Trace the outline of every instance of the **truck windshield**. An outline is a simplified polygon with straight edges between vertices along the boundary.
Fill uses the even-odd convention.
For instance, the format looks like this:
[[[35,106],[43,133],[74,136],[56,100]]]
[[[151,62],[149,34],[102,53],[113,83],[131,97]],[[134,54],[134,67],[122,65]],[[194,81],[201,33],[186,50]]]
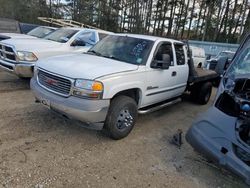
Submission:
[[[51,33],[44,37],[44,39],[51,40],[56,42],[65,43],[78,32],[78,30],[63,28],[61,29],[59,29]]]
[[[250,38],[244,45],[240,52],[236,56],[232,63],[232,64],[229,68],[227,72],[227,76],[231,77],[232,76],[237,76],[242,74],[246,74],[250,73]]]
[[[44,27],[36,27],[36,28],[27,33],[27,35],[36,36],[34,37],[42,38],[49,34],[50,33],[56,29]]]
[[[216,57],[217,59],[221,57],[229,57],[227,58],[232,59],[234,55],[234,53],[232,52],[220,52]]]
[[[151,49],[153,45],[154,42],[150,40],[146,40],[141,38],[136,38],[125,36],[120,36],[110,35],[105,38],[99,42],[92,48],[86,53],[92,53],[92,54],[108,58],[132,64],[143,64],[145,65]]]

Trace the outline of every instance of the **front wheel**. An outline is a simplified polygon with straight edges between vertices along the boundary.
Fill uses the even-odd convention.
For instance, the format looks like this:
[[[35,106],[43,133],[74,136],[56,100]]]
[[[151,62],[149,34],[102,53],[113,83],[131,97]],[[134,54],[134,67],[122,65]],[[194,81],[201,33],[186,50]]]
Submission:
[[[131,131],[132,130],[137,119],[138,112],[137,107],[135,100],[130,97],[124,96],[116,96],[111,102],[111,103],[108,114],[106,118],[104,128],[108,133],[110,137],[116,140],[122,139],[123,138],[127,136]]]

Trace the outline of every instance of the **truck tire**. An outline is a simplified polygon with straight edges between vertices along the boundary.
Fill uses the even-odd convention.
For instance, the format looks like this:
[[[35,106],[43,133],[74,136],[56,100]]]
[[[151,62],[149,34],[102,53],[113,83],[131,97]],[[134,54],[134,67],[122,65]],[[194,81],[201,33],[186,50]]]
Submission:
[[[203,105],[207,104],[210,98],[212,91],[212,84],[210,82],[206,82],[202,84],[200,84],[192,88],[191,92],[190,96],[191,94],[191,99],[197,103]]]
[[[132,130],[137,119],[138,112],[137,105],[135,101],[135,100],[130,97],[121,95],[114,98],[111,102],[111,104],[105,121],[104,128],[104,129],[112,139],[118,140],[123,138],[127,136],[131,131]]]
[[[198,95],[199,91],[197,86],[193,86],[190,92],[190,99],[195,102],[196,102]]]
[[[197,100],[198,103],[202,105],[203,105],[207,104],[210,98],[212,91],[212,84],[210,82],[206,82],[201,85]]]

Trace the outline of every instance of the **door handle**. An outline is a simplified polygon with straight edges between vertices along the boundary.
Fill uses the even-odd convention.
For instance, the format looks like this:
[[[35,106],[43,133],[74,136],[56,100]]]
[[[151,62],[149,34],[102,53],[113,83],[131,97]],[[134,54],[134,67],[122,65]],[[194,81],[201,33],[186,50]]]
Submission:
[[[176,70],[175,72],[174,70],[172,73],[172,76],[176,76],[177,74]]]

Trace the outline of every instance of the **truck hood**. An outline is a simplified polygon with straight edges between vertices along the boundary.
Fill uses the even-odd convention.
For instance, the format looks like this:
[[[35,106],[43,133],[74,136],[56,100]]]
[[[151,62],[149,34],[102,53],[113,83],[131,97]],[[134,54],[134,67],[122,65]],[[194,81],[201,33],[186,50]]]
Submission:
[[[24,34],[14,33],[0,33],[0,37],[11,38],[16,38],[14,39],[21,38],[26,38],[24,39],[29,38],[36,38],[36,37]]]
[[[1,42],[8,45],[10,45],[14,46],[16,50],[24,51],[28,51],[32,52],[42,50],[40,49],[56,48],[60,47],[62,44],[60,43],[48,40],[36,38],[34,37],[32,38],[18,38],[8,39]]]
[[[53,57],[39,61],[38,60],[37,67],[38,67],[51,72],[57,74],[76,79],[77,78],[88,79],[93,80],[100,77],[107,75],[123,72],[131,71],[136,70],[138,69],[138,65],[135,65],[115,60],[98,56],[86,54],[74,55],[76,54],[72,54],[68,55]]]

